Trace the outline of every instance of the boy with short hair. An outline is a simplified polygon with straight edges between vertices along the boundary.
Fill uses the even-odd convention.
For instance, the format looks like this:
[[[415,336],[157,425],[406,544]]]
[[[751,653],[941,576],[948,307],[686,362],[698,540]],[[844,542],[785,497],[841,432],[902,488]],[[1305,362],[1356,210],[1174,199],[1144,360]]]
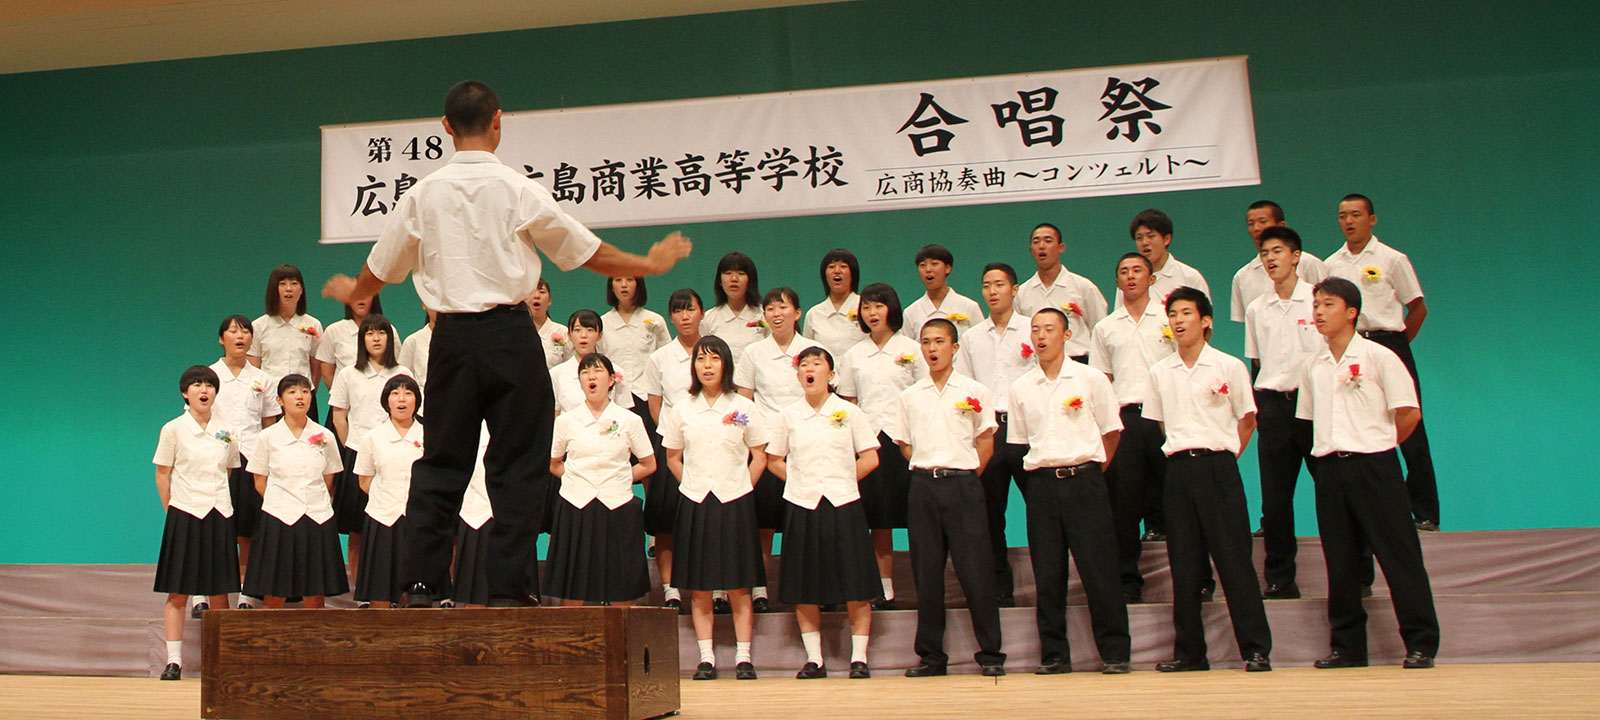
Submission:
[[[1037,273],[1021,284],[1015,303],[1023,315],[1030,317],[1045,307],[1055,307],[1066,313],[1070,324],[1066,350],[1069,357],[1078,362],[1087,364],[1092,327],[1107,315],[1107,305],[1103,294],[1090,280],[1068,270],[1061,261],[1064,250],[1064,242],[1060,229],[1049,223],[1040,223],[1030,233],[1030,254],[1036,263]]]
[[[1138,213],[1130,224],[1130,236],[1133,240],[1136,251],[1150,260],[1153,277],[1152,296],[1163,303],[1171,292],[1179,287],[1188,286],[1196,289],[1209,298],[1209,288],[1204,278],[1198,270],[1178,260],[1169,250],[1173,237],[1173,221],[1164,212],[1154,209],[1148,209]],[[1122,301],[1120,287],[1115,304],[1120,305]]]
[[[948,277],[955,266],[953,256],[947,248],[936,244],[929,244],[920,249],[914,258],[919,277],[925,287],[925,294],[904,309],[901,333],[914,341],[920,341],[920,331],[924,323],[931,319],[940,318],[946,319],[955,325],[959,334],[964,334],[982,314],[980,306],[974,301],[952,290],[948,284]]]

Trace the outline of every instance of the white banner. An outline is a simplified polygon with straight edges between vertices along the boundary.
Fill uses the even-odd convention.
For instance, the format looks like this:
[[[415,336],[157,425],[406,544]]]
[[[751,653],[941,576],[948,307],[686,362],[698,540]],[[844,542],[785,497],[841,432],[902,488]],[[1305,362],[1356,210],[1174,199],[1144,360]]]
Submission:
[[[1240,56],[1168,63],[504,114],[499,158],[550,188],[570,213],[591,227],[601,228],[1020,201],[1259,184],[1259,173],[1245,57]],[[437,118],[322,127],[322,243],[371,241],[397,199],[419,179],[448,161],[453,149]]]

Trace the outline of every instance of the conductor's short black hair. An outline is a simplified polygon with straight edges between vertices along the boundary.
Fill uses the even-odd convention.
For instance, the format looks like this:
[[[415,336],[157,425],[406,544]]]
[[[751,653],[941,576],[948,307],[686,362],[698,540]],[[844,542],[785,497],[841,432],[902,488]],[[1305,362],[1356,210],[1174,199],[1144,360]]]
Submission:
[[[180,395],[186,392],[190,386],[196,384],[209,385],[215,390],[220,388],[220,381],[217,373],[208,366],[200,365],[189,366],[181,375],[179,385]]]
[[[482,82],[471,80],[466,80],[458,83],[448,91],[445,101],[445,117],[454,133],[464,137],[480,135],[487,131],[496,112],[501,109],[498,97],[494,90]]]
[[[954,263],[953,255],[948,249],[941,245],[935,244],[929,244],[921,248],[917,253],[915,257],[915,264],[919,265],[926,260],[934,260],[942,262],[953,269]]]
[[[300,270],[293,264],[283,264],[273,269],[268,278],[265,296],[265,314],[270,316],[279,314],[280,306],[278,287],[281,281],[288,279],[294,280],[302,286],[302,290],[296,306],[295,315],[302,315],[306,313],[307,303],[304,278]]]
[[[422,406],[422,392],[420,386],[411,376],[404,374],[397,374],[385,382],[380,394],[380,402],[386,413],[391,411],[389,404],[391,393],[398,389],[405,389],[410,391],[415,397],[413,412],[419,411]]]
[[[733,271],[743,272],[747,277],[744,299],[746,305],[759,307],[760,301],[759,281],[755,263],[750,257],[740,252],[730,252],[719,259],[714,278],[714,293],[717,305],[727,305],[728,298],[720,280],[722,273]]]
[[[843,263],[847,265],[850,271],[849,288],[852,293],[858,292],[860,272],[858,258],[851,252],[844,249],[834,249],[827,252],[822,258],[819,271],[822,283],[822,290],[825,297],[829,294],[828,267],[835,263]]]
[[[237,325],[244,331],[253,335],[253,326],[250,320],[243,315],[235,314],[224,318],[219,327],[218,334],[219,338],[223,336],[232,326]]]
[[[647,301],[647,292],[645,278],[641,276],[632,277],[636,284],[636,288],[633,303],[634,308],[644,308]],[[606,304],[614,309],[618,307],[619,301],[615,293],[613,282],[616,278],[606,278]]]
[[[893,287],[885,283],[874,283],[869,285],[861,291],[859,305],[863,306],[869,303],[879,303],[885,305],[887,309],[886,323],[892,331],[898,332],[903,326],[903,308],[896,292]],[[862,314],[858,308],[857,317],[857,323],[863,333],[870,333],[871,329],[867,324]]]
[[[1314,286],[1313,290],[1314,294],[1324,294],[1339,297],[1347,307],[1356,309],[1359,315],[1362,305],[1362,295],[1354,283],[1347,279],[1338,277],[1328,277]]]
[[[1291,249],[1298,252],[1302,250],[1302,241],[1297,232],[1285,226],[1271,226],[1264,229],[1261,234],[1260,239],[1263,244],[1269,240],[1277,240],[1283,243]]]
[[[1162,211],[1154,209],[1147,209],[1138,213],[1129,226],[1130,238],[1135,237],[1139,228],[1144,226],[1162,236],[1173,236],[1173,224],[1171,218]]]

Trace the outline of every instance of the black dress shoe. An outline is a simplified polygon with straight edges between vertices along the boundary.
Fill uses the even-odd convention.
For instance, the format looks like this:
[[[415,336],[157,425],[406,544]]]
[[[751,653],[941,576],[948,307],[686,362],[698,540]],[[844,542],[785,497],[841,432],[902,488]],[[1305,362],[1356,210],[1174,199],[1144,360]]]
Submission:
[[[1131,673],[1131,663],[1128,661],[1120,661],[1116,662],[1107,662],[1101,672],[1106,675],[1125,674]]]
[[[1373,590],[1371,585],[1364,585],[1362,589],[1362,598],[1368,598],[1373,597]]]
[[[1435,521],[1425,520],[1420,522],[1416,523],[1416,530],[1423,532],[1439,532],[1440,530],[1439,526]]]
[[[210,609],[208,602],[203,601],[195,604],[191,609],[191,618],[197,619],[201,617],[202,613]]]
[[[400,605],[403,608],[429,608],[434,604],[435,596],[434,590],[428,585],[424,583],[415,583],[408,587],[402,597]]]
[[[1411,651],[1405,658],[1403,662],[1403,668],[1408,669],[1430,669],[1435,667],[1434,657],[1418,651]]]
[[[871,673],[868,664],[865,662],[856,661],[851,663],[849,673],[849,679],[866,679],[871,677]]]
[[[1073,672],[1069,661],[1058,656],[1052,656],[1043,659],[1042,663],[1035,671],[1035,675],[1046,675],[1063,674]]]
[[[1016,600],[1014,595],[1009,594],[997,596],[997,605],[1002,608],[1013,608],[1017,606]]]
[[[1211,603],[1214,599],[1215,588],[1211,586],[1203,586],[1200,590],[1200,599],[1202,603]]]
[[[714,665],[709,662],[700,662],[692,678],[694,680],[713,680],[717,679],[717,671]]]
[[[1264,599],[1299,599],[1301,596],[1301,592],[1296,583],[1291,582],[1283,585],[1271,584],[1263,590],[1262,595]]]
[[[1176,672],[1207,671],[1210,669],[1208,660],[1204,659],[1196,661],[1192,660],[1175,659],[1170,661],[1158,662],[1155,669],[1160,672]]]
[[[1314,661],[1314,667],[1320,669],[1331,669],[1357,667],[1365,667],[1369,664],[1365,658],[1356,658],[1335,649],[1329,655]]]
[[[752,608],[755,613],[766,613],[771,611],[771,604],[769,598],[765,597],[755,597],[752,601]]]
[[[1137,588],[1123,591],[1124,604],[1132,605],[1143,604],[1142,589]]]
[[[1252,538],[1265,538],[1265,532],[1263,528],[1259,528],[1251,533]]]
[[[175,663],[168,663],[164,669],[160,676],[160,680],[167,681],[175,681],[181,679],[181,668],[179,664]]]
[[[871,601],[870,605],[873,610],[892,610],[896,609],[896,602],[894,598],[878,598]]]
[[[1167,539],[1165,534],[1153,531],[1147,531],[1141,538],[1141,542],[1163,542]]]
[[[1266,672],[1272,670],[1270,661],[1266,655],[1261,653],[1252,653],[1244,659],[1244,669],[1248,672]]]
[[[947,668],[943,665],[933,665],[926,663],[919,663],[919,664],[905,670],[905,676],[914,678],[921,677],[926,677],[943,676],[947,674]]]
[[[725,598],[714,598],[712,604],[714,614],[724,615],[732,613],[731,606],[731,602]]]
[[[663,602],[663,607],[673,609],[680,609],[682,604],[680,598],[668,598]]]
[[[737,680],[753,680],[757,679],[757,674],[752,662],[746,661],[737,663],[735,669],[735,676]]]
[[[796,679],[823,679],[827,677],[827,673],[824,667],[813,662],[807,662],[796,675]]]
[[[986,677],[998,677],[1006,675],[1005,667],[1000,664],[988,664],[982,666],[981,674]]]

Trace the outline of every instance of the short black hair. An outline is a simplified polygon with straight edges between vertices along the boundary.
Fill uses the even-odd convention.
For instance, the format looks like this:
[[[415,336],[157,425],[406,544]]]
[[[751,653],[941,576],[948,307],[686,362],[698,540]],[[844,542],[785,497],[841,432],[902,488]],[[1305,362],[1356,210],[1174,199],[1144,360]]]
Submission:
[[[688,288],[680,288],[672,293],[669,297],[668,310],[670,314],[693,307],[704,311],[704,304],[697,292]]]
[[[632,278],[636,283],[636,291],[633,305],[636,309],[645,307],[647,300],[647,292],[645,279],[641,276],[636,276]],[[606,278],[606,292],[605,296],[607,305],[613,308],[617,308],[619,301],[615,294],[613,282],[616,278]]]
[[[224,318],[219,327],[218,334],[219,338],[223,336],[229,328],[236,324],[245,331],[253,335],[253,326],[250,320],[243,315],[235,314]]]
[[[821,278],[824,298],[829,294],[828,276],[827,267],[834,263],[843,263],[847,265],[850,271],[849,290],[853,293],[858,291],[860,273],[858,260],[853,253],[841,248],[828,251],[821,260],[819,273]]]
[[[1347,307],[1357,309],[1359,318],[1362,305],[1362,295],[1354,283],[1347,279],[1339,277],[1328,277],[1314,286],[1313,292],[1338,297],[1345,303]]]
[[[220,381],[217,373],[208,366],[200,365],[189,366],[181,375],[179,383],[180,396],[192,385],[197,384],[209,385],[215,390],[220,389]]]
[[[1135,236],[1140,227],[1145,227],[1163,236],[1173,236],[1173,224],[1171,218],[1162,211],[1155,209],[1147,209],[1138,213],[1130,224],[1129,230],[1131,238]]]
[[[798,309],[800,308],[800,302],[796,291],[788,287],[777,287],[766,292],[762,298],[760,307],[764,308],[768,305],[781,299],[788,302],[792,306]]]
[[[1142,254],[1137,252],[1129,252],[1122,255],[1118,260],[1116,264],[1116,268],[1120,268],[1120,266],[1125,260],[1136,259],[1140,261],[1146,266],[1148,271],[1153,273],[1153,263],[1146,257]]]
[[[897,332],[903,327],[903,308],[896,292],[893,287],[885,283],[873,283],[864,288],[860,294],[859,305],[863,306],[868,303],[879,303],[885,305],[887,309],[887,323],[891,330]],[[870,334],[871,330],[861,313],[858,305],[857,322],[862,332]]]
[[[1368,215],[1375,215],[1375,211],[1373,203],[1371,199],[1364,195],[1356,193],[1351,193],[1343,197],[1340,202],[1359,201],[1364,202]]]
[[[580,374],[585,369],[592,367],[602,367],[611,375],[615,375],[616,371],[612,362],[606,355],[595,352],[590,352],[582,357],[579,361],[577,370]]]
[[[1012,285],[1017,285],[1019,282],[1017,273],[1013,267],[1006,263],[1000,262],[991,262],[986,265],[980,275],[980,279],[992,271],[998,270],[1003,272],[1010,281]]]
[[[954,323],[945,318],[934,318],[925,322],[919,332],[919,343],[920,341],[920,336],[927,328],[932,327],[942,328],[948,335],[952,342],[959,342],[959,333],[957,328]]]
[[[1197,312],[1203,317],[1214,317],[1214,312],[1212,304],[1208,297],[1198,289],[1188,286],[1181,286],[1170,293],[1165,300],[1168,311],[1179,301],[1192,301],[1196,306]]]
[[[1043,314],[1054,314],[1060,317],[1062,323],[1062,327],[1070,332],[1070,321],[1066,313],[1058,308],[1053,306],[1045,306],[1034,313],[1034,317]]]
[[[693,359],[702,354],[717,355],[722,361],[721,391],[725,393],[733,391],[734,385],[734,363],[731,349],[724,340],[714,335],[709,335],[701,338],[695,345],[691,353],[691,365],[689,369],[691,380],[689,391],[690,395],[697,396],[704,390],[698,375],[693,366]]]
[[[398,365],[396,346],[396,333],[391,324],[383,315],[373,312],[361,321],[356,334],[357,350],[356,355],[355,368],[360,371],[366,370],[369,362],[369,355],[365,348],[365,335],[371,331],[383,331],[388,338],[384,352],[380,361],[385,369],[392,368]]]
[[[445,99],[445,117],[456,136],[474,136],[482,134],[488,130],[495,113],[501,109],[498,97],[494,90],[486,84],[472,80],[458,82],[449,90]]]
[[[794,360],[797,367],[801,361],[811,357],[822,357],[827,364],[830,370],[835,369],[834,359],[831,353],[823,347],[819,345],[812,345],[799,352]]]
[[[536,286],[536,291],[539,289],[543,289],[547,292],[550,292],[550,286],[548,282],[545,278],[541,276]]]
[[[953,255],[948,249],[941,245],[935,244],[924,245],[916,254],[915,259],[915,264],[919,265],[926,260],[935,260],[940,261],[953,269],[954,263]]]
[[[599,314],[592,310],[586,308],[577,310],[570,315],[566,324],[569,332],[579,327],[582,327],[604,333],[603,323]]]
[[[756,266],[750,257],[740,252],[730,252],[720,259],[715,272],[714,281],[714,295],[718,305],[727,305],[728,298],[719,278],[725,272],[733,271],[742,272],[748,276],[744,296],[745,304],[760,307],[759,281]]]
[[[379,295],[375,294],[371,299],[369,307],[369,314],[383,314],[381,300]],[[352,306],[348,304],[344,304],[344,319],[351,320],[355,320]]]
[[[1045,222],[1041,222],[1035,226],[1030,232],[1030,237],[1040,229],[1048,228],[1054,232],[1058,241],[1061,242],[1064,240],[1061,230],[1056,226],[1051,223]]]
[[[304,278],[300,270],[293,264],[283,264],[273,269],[269,275],[267,283],[265,298],[265,314],[269,316],[278,315],[280,310],[280,305],[278,293],[278,286],[281,281],[287,279],[292,279],[302,284],[302,291],[296,307],[295,314],[300,315],[306,314],[307,303]]]
[[[380,401],[386,413],[390,412],[389,402],[390,394],[397,389],[406,389],[413,393],[415,400],[413,411],[419,410],[422,406],[422,392],[419,385],[410,375],[398,374],[388,379],[381,390]]]
[[[1283,209],[1278,203],[1270,200],[1258,200],[1248,206],[1247,212],[1262,209],[1270,209],[1272,218],[1277,222],[1284,222],[1285,216]]]
[[[1268,240],[1278,240],[1294,251],[1302,251],[1302,241],[1297,232],[1285,226],[1271,226],[1262,231],[1260,239],[1263,244]]]
[[[297,387],[302,387],[314,393],[313,387],[309,379],[304,375],[297,373],[292,373],[280,379],[277,388],[277,396],[281,398],[288,390]]]

